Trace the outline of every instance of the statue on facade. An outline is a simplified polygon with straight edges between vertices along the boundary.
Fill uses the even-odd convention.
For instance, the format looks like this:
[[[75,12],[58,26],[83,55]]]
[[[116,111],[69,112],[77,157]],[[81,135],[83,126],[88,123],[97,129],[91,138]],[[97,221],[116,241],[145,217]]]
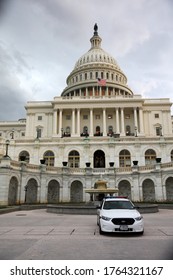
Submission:
[[[98,35],[98,27],[97,23],[95,23],[94,28],[94,35]]]

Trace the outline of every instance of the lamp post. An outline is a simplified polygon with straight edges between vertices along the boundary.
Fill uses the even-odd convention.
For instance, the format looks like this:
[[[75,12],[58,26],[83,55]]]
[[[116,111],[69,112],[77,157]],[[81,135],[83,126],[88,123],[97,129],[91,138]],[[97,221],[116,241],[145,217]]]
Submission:
[[[6,152],[5,157],[9,157],[8,154],[8,147],[10,143],[10,142],[7,138],[6,143]]]

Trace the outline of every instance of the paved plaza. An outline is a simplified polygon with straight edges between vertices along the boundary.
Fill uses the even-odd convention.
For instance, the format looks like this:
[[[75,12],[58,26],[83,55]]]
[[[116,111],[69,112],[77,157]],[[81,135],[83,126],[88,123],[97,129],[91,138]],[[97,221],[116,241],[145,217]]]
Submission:
[[[63,260],[91,259],[95,260],[100,259],[128,259],[126,260],[135,259],[172,259],[173,255],[173,210],[168,210],[162,209],[157,213],[143,214],[145,222],[145,231],[143,236],[132,234],[110,234],[100,235],[96,222],[96,215],[76,215],[47,213],[45,209],[37,210],[21,211],[0,215],[0,260],[27,260],[51,260],[59,259]]]

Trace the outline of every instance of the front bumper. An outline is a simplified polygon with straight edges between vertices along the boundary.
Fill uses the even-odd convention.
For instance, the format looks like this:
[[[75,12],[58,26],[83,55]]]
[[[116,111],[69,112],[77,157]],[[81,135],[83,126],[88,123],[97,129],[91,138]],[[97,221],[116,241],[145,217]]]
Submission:
[[[139,232],[139,233],[144,231],[144,226],[143,219],[139,221],[135,221],[134,224],[130,225],[127,225],[126,229],[122,229],[124,228],[119,225],[116,225],[111,222],[113,221],[106,221],[101,218],[100,219],[100,227],[101,231],[106,232],[123,232],[121,233],[130,232],[137,232],[135,233]]]

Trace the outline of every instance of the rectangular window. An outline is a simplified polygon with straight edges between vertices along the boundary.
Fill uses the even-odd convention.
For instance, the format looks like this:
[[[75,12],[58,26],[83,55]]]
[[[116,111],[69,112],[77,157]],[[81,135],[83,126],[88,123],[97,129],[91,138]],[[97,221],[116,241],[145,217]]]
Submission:
[[[112,119],[113,117],[110,113],[108,116],[108,119]]]
[[[41,138],[42,131],[39,127],[37,130],[37,138]]]
[[[160,127],[156,127],[156,135],[159,136],[161,135],[161,128]]]
[[[100,119],[100,115],[95,115],[95,119]]]
[[[155,114],[155,118],[159,118],[159,114],[157,114],[159,113]]]
[[[42,120],[42,116],[38,116],[38,120],[41,121]]]
[[[88,119],[88,115],[83,115],[83,120],[87,120]]]
[[[71,115],[66,115],[66,120],[71,120]]]

